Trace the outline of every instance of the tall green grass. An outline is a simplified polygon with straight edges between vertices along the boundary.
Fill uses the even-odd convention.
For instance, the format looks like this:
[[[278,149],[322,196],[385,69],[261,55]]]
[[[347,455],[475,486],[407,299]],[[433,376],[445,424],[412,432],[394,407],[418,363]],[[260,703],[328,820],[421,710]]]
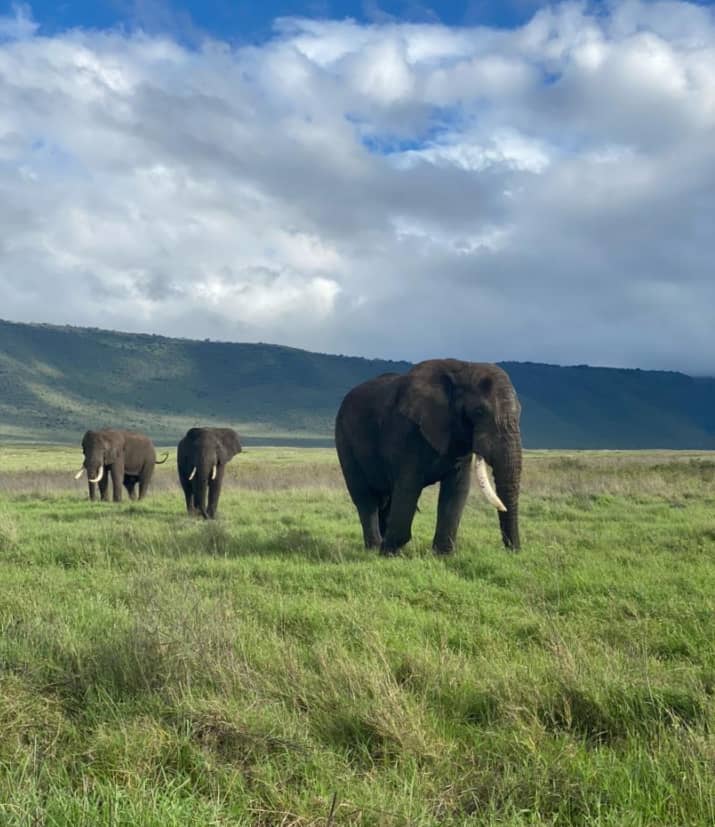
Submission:
[[[384,559],[362,550],[359,527],[331,451],[254,450],[232,462],[216,523],[187,518],[171,461],[157,470],[155,492],[141,503],[89,504],[85,485],[72,482],[79,452],[1,449],[0,454],[0,825],[544,825],[710,825],[715,823],[715,604],[715,463],[712,456],[668,454],[528,454],[522,512],[524,552],[508,555],[499,542],[496,516],[477,497],[471,498],[455,556],[435,559],[430,550],[436,492],[424,492],[411,543],[399,559]]]

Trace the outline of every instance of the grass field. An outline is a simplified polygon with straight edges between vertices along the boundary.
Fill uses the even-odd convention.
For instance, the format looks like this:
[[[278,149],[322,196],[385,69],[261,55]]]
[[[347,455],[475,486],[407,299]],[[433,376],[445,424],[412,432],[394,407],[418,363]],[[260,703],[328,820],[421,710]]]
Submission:
[[[715,813],[715,456],[704,454],[529,453],[525,460],[521,555],[506,554],[499,542],[496,515],[473,495],[463,522],[457,554],[445,559],[430,553],[436,495],[424,492],[410,545],[400,559],[384,559],[362,550],[358,523],[331,450],[252,449],[232,462],[215,524],[186,517],[172,458],[157,470],[153,492],[143,503],[89,504],[85,485],[71,479],[81,463],[80,449],[0,447],[0,824],[5,825],[525,825],[713,825]]]

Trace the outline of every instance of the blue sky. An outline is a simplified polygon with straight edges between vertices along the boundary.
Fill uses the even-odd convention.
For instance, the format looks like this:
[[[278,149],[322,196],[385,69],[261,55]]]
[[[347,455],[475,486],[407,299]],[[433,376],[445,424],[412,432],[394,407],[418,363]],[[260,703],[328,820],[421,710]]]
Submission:
[[[173,0],[70,0],[63,2],[35,1],[31,5],[36,19],[48,33],[74,26],[94,27],[102,29],[118,25],[140,26],[150,31],[175,31],[186,37],[192,37],[201,32],[236,41],[263,39],[269,33],[274,19],[283,16],[340,19],[348,17],[363,22],[382,22],[393,20],[419,22],[440,22],[450,26],[479,25],[513,26],[524,22],[540,4],[532,0],[505,0],[498,2],[483,0],[441,0],[437,2],[413,0],[283,0],[276,2],[253,0]],[[13,3],[0,4],[9,8]]]
[[[269,35],[275,18],[288,16],[330,19],[351,18],[359,22],[374,23],[395,22],[440,23],[450,26],[491,26],[508,28],[523,24],[541,7],[550,5],[538,0],[308,0],[190,0],[71,0],[55,2],[37,0],[28,4],[46,34],[77,26],[104,29],[119,25],[142,28],[150,32],[171,31],[190,41],[204,33],[235,42],[262,40]],[[603,9],[613,4],[600,0],[590,0],[589,7]],[[694,0],[699,6],[713,5],[713,0]],[[21,3],[3,1],[0,6],[8,9]]]
[[[156,0],[0,4],[0,311],[5,318],[239,341],[265,341],[322,351],[415,360],[445,355],[480,361],[518,360],[673,369],[715,376],[715,280],[715,14],[711,4],[617,0],[596,4],[567,0],[548,6],[527,2],[405,2],[230,3],[225,0],[170,5]],[[291,16],[290,24],[272,25],[277,16]]]

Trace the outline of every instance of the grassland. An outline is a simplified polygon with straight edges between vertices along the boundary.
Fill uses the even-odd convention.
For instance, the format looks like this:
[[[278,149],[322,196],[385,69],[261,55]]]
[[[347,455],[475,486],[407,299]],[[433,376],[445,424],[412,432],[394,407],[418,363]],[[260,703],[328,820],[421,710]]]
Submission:
[[[71,479],[81,460],[79,449],[0,447],[0,824],[5,825],[550,825],[712,825],[715,821],[715,456],[704,454],[529,453],[526,462],[522,511],[523,553],[507,554],[499,544],[495,515],[476,497],[470,503],[455,556],[435,559],[428,548],[434,523],[435,491],[424,492],[414,527],[415,538],[400,559],[382,559],[361,550],[358,522],[342,486],[334,455],[328,450],[253,449],[231,464],[218,522],[204,523],[185,517],[172,461],[157,469],[154,491],[144,503],[89,504],[84,485]]]

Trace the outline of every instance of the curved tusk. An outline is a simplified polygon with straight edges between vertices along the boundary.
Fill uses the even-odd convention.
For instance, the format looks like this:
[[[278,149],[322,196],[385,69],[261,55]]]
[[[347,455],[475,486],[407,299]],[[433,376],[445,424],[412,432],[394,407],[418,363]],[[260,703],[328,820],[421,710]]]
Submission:
[[[217,465],[214,464],[212,467],[211,477],[211,481],[216,479],[217,471]]]
[[[189,476],[188,475],[188,480],[191,481],[193,480],[196,475],[197,471],[197,467],[194,467]]]
[[[476,463],[475,467],[476,475],[479,486],[488,502],[501,512],[506,512],[507,509],[493,488],[488,474],[485,460],[480,455],[475,455],[476,459]]]
[[[89,482],[94,484],[99,482],[102,480],[104,473],[104,467],[103,464],[100,468],[98,476],[95,478],[88,478]]]
[[[75,474],[74,478],[75,480],[79,480],[83,474],[84,474],[86,469],[85,470],[84,466]]]

